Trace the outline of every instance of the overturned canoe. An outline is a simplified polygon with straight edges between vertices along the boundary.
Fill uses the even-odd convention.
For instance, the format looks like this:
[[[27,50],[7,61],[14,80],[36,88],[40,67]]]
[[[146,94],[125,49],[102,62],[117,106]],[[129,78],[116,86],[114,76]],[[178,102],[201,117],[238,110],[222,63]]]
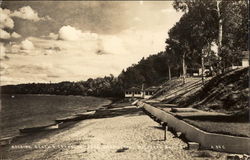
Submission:
[[[79,116],[68,116],[70,117],[59,118],[55,120],[57,123],[66,122],[71,121],[75,121],[79,119]]]
[[[91,118],[95,113],[97,111],[89,111],[91,112],[86,112],[77,114],[72,116],[61,118],[54,120],[58,123],[62,122],[77,121]]]
[[[91,116],[95,114],[97,112],[95,111],[91,111],[87,112],[76,114],[76,116]]]
[[[21,133],[25,133],[36,132],[44,130],[47,128],[57,125],[58,124],[55,123],[51,124],[42,126],[38,126],[26,128],[19,129],[20,134]]]

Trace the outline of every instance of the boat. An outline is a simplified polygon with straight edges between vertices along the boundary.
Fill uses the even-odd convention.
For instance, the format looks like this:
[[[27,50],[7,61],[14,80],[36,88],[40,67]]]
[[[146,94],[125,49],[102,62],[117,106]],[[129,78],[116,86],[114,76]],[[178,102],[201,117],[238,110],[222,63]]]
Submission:
[[[55,122],[58,123],[64,122],[75,121],[79,120],[79,116],[73,115],[75,116],[72,116],[61,118],[56,119]]]
[[[86,112],[77,114],[72,116],[61,118],[56,119],[55,121],[56,123],[65,122],[74,121],[78,121],[91,118],[96,112],[97,111],[89,111],[91,112]]]
[[[51,124],[42,126],[38,126],[26,128],[19,129],[19,132],[22,133],[28,133],[42,131],[47,129],[45,128],[48,128],[52,126],[56,125],[58,124],[55,123]]]
[[[90,116],[95,114],[96,113],[95,109],[94,111],[92,111],[81,113],[75,115],[77,116]]]

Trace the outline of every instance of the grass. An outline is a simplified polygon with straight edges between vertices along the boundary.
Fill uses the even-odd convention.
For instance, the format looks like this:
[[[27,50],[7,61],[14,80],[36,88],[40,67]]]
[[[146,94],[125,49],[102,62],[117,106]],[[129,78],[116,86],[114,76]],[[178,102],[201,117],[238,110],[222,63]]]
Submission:
[[[197,127],[201,129],[202,130],[212,133],[226,134],[229,135],[245,137],[250,137],[250,123],[248,122],[228,122],[210,121],[194,120],[188,119],[184,119],[184,121],[188,122],[188,123]]]
[[[187,116],[183,116],[182,119],[190,124],[195,126],[201,129],[202,130],[213,133],[225,134],[229,135],[245,137],[250,137],[250,131],[249,114],[249,110],[247,109],[240,112],[234,114],[228,115],[224,115],[214,114],[208,115],[210,114]],[[208,112],[206,113],[210,113],[212,112]]]

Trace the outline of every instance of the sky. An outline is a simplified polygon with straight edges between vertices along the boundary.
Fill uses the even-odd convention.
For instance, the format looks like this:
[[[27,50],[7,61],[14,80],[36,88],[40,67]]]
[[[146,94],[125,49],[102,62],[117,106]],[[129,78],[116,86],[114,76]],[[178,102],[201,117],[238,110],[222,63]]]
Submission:
[[[169,29],[179,20],[183,13],[175,11],[172,5],[172,1],[60,1],[11,1],[7,2],[1,2],[0,16],[0,85],[27,83],[43,83],[67,81],[80,81],[112,74],[116,76],[124,69],[136,63],[142,58],[165,50],[165,41],[168,36]]]

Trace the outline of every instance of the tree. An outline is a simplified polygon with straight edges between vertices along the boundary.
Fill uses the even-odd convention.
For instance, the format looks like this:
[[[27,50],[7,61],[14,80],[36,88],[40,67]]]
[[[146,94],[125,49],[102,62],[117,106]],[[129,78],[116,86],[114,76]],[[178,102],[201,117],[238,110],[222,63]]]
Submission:
[[[220,56],[222,57],[223,67],[225,68],[230,66],[235,63],[239,62],[239,60],[241,57],[241,52],[248,49],[247,43],[248,41],[248,3],[246,0],[236,1],[236,0],[229,3],[227,3],[223,1],[221,5],[222,5],[222,16],[223,32],[223,36],[221,52]]]
[[[211,45],[212,42],[216,42],[218,47],[218,58],[220,66],[222,70],[233,62],[238,61],[242,50],[247,50],[248,28],[247,29],[248,6],[248,2],[245,0],[233,0],[229,1],[225,0],[174,0],[173,7],[178,11],[187,11],[193,21],[191,21],[190,25],[193,25],[194,30],[190,30],[193,34],[193,40],[199,40],[193,43],[200,47],[201,47],[200,54],[201,50]],[[216,59],[215,63],[218,63]]]

